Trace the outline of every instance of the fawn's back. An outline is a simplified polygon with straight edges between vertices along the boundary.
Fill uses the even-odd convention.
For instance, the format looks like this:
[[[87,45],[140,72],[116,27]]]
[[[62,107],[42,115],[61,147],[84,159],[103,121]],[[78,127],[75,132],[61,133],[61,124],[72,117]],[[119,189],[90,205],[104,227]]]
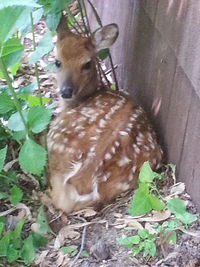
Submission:
[[[53,204],[58,208],[68,213],[81,208],[109,201],[117,195],[130,189],[137,187],[137,182],[138,174],[142,165],[145,161],[149,161],[152,168],[157,168],[160,164],[162,152],[156,140],[155,133],[150,125],[142,108],[138,106],[127,96],[121,93],[114,92],[108,89],[98,87],[98,80],[96,66],[96,52],[102,49],[109,47],[115,40],[118,34],[117,26],[113,24],[108,25],[98,30],[91,38],[85,38],[74,34],[69,31],[66,26],[64,17],[63,16],[57,30],[58,36],[58,40],[57,47],[58,51],[56,64],[58,69],[58,82],[62,99],[61,110],[56,119],[52,122],[48,136],[48,148],[50,175],[51,193]]]

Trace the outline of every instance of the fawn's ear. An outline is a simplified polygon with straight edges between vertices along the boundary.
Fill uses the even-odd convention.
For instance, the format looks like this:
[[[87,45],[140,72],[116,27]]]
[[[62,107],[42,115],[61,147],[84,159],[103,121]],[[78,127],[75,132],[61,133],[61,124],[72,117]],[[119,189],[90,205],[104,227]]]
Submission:
[[[57,34],[57,35],[58,40],[60,40],[64,38],[64,37],[70,33],[70,31],[67,24],[67,19],[62,13],[60,21],[56,30]]]
[[[117,24],[110,24],[101,28],[94,32],[93,37],[93,42],[95,46],[97,51],[99,51],[103,49],[108,48],[114,43],[118,36],[119,32]]]

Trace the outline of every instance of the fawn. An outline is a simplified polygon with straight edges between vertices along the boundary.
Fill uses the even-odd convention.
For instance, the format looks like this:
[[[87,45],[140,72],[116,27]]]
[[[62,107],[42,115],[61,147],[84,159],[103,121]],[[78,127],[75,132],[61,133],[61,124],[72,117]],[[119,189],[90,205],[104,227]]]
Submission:
[[[121,193],[137,187],[137,180],[140,169],[142,165],[145,161],[149,161],[152,168],[155,169],[159,166],[162,156],[162,151],[156,140],[155,134],[146,117],[145,113],[141,107],[135,104],[129,96],[106,88],[100,88],[96,66],[96,56],[98,51],[110,47],[114,42],[118,35],[118,28],[116,24],[110,24],[99,29],[89,38],[83,37],[73,33],[69,30],[66,24],[66,20],[63,16],[57,29],[57,59],[55,63],[57,68],[57,79],[61,97],[61,110],[58,116],[51,124],[47,139],[49,163],[51,193],[52,201],[55,207],[67,213],[89,206],[94,206],[100,203],[106,203]]]

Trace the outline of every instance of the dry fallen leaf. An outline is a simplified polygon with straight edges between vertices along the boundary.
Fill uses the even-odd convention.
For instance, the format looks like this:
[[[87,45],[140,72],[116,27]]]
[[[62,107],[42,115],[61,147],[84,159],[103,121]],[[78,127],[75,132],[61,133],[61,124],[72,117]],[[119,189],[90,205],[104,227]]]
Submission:
[[[155,211],[153,215],[153,216],[146,217],[140,218],[139,217],[138,221],[147,222],[158,222],[163,221],[167,219],[171,216],[171,212],[168,210],[166,210],[161,212],[159,211]]]
[[[185,190],[185,184],[181,182],[175,184],[171,187],[170,192],[170,194],[173,195],[178,195],[182,194]]]
[[[96,215],[97,213],[94,209],[90,208],[85,208],[87,209],[83,209],[72,213],[72,215],[82,215],[82,216],[87,218],[88,217],[92,217]]]

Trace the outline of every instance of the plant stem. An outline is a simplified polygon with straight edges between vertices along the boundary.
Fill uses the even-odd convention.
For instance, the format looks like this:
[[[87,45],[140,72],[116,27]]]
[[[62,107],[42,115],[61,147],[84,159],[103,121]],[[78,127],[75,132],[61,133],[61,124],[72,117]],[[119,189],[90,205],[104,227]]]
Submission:
[[[6,80],[9,90],[13,98],[14,103],[19,114],[24,125],[26,132],[27,136],[29,136],[29,132],[28,127],[22,112],[17,96],[15,91],[13,87],[12,88],[12,83],[7,71],[7,70],[1,57],[0,58],[0,68],[3,74],[3,75]]]
[[[41,90],[39,78],[38,66],[36,62],[35,64],[35,72],[38,88],[38,94],[40,101],[40,105],[42,105],[42,99]],[[31,27],[33,42],[33,48],[34,52],[36,50],[36,46],[35,35],[34,31],[33,16],[31,11],[30,15],[31,23]]]

